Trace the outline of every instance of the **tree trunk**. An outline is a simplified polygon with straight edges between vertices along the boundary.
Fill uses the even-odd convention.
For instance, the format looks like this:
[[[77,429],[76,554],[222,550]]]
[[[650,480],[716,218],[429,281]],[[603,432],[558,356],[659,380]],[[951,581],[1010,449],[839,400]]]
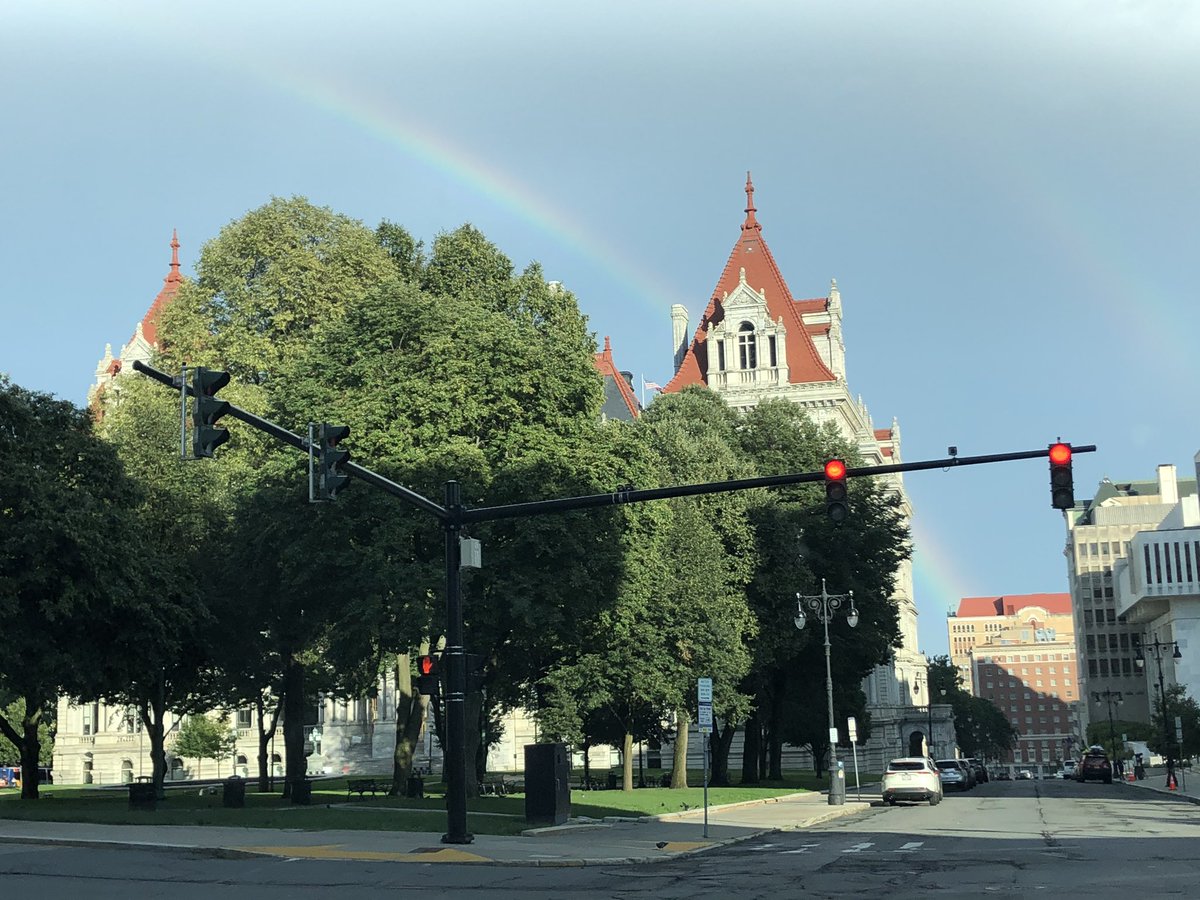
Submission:
[[[276,701],[273,706],[269,728],[265,725],[266,701],[260,693],[255,702],[257,714],[258,734],[258,744],[257,759],[259,774],[259,793],[267,793],[273,789],[273,779],[268,757],[270,744],[275,734],[283,707],[282,701]]]
[[[627,731],[624,735],[623,741],[622,756],[623,775],[622,788],[623,792],[633,792],[633,736],[631,732]]]
[[[732,723],[727,723],[723,726],[718,726],[710,736],[711,771],[710,784],[717,786],[730,786],[729,757],[732,741],[737,729]]]
[[[165,701],[162,683],[160,682],[153,698],[141,700],[138,705],[138,711],[150,743],[150,755],[152,763],[152,781],[157,799],[165,799],[164,781],[167,769],[165,746]]]
[[[761,739],[761,730],[757,711],[753,711],[744,724],[744,734],[741,784],[758,784],[760,781],[758,764],[759,746]]]
[[[408,779],[412,773],[412,765],[418,740],[426,718],[428,701],[426,697],[413,690],[409,654],[398,654],[396,658],[396,737],[393,756],[392,796],[404,796]],[[427,642],[421,645],[420,654],[427,654],[429,646]]]
[[[688,787],[687,774],[687,759],[689,724],[690,718],[687,712],[679,709],[676,713],[676,739],[673,749],[673,768],[670,786],[673,789]]]
[[[590,789],[590,761],[589,759],[591,743],[585,738],[582,745],[583,763],[583,785],[584,789]]]
[[[766,777],[771,781],[784,781],[784,726],[784,678],[775,678],[775,689],[770,694],[770,738],[767,749],[770,760],[770,774]]]
[[[296,659],[294,655],[289,654],[284,679],[284,708],[283,719],[285,747],[285,782],[282,796],[290,799],[292,781],[305,778],[307,765],[304,750],[304,736],[303,732],[306,703],[304,693],[304,668]]]
[[[25,696],[25,712],[22,722],[22,739],[19,743],[20,751],[22,788],[20,797],[24,800],[38,800],[40,775],[39,767],[40,747],[38,728],[43,712],[43,700],[37,693],[30,693]]]

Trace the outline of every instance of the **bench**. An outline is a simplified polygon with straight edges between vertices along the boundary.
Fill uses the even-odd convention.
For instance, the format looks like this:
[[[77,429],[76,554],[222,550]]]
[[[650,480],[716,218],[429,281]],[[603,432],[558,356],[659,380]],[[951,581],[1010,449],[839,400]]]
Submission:
[[[349,799],[352,793],[357,793],[361,799],[368,790],[373,797],[378,793],[389,794],[393,785],[390,780],[370,779],[350,779],[347,786],[347,799]]]

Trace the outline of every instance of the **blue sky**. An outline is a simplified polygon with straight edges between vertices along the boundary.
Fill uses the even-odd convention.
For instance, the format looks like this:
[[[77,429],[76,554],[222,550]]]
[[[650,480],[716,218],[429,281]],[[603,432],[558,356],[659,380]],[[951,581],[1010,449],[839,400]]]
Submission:
[[[1200,6],[1187,2],[796,2],[508,4],[50,2],[0,5],[0,198],[1,368],[21,384],[82,402],[106,341],[117,351],[162,285],[172,228],[178,228],[185,273],[219,228],[275,196],[301,195],[372,225],[388,217],[426,241],[469,220],[519,264],[534,260],[576,292],[600,340],[610,334],[619,365],[662,384],[671,376],[669,304],[684,302],[696,323],[739,231],[746,170],[753,170],[763,231],[795,297],[822,297],[836,277],[844,300],[848,379],[881,427],[898,417],[907,461],[941,457],[952,443],[965,455],[1042,448],[1057,437],[1100,449],[1075,461],[1077,496],[1089,495],[1100,478],[1151,478],[1157,463],[1176,463],[1188,477],[1196,450],[1200,261]],[[946,652],[945,612],[962,596],[1067,590],[1063,521],[1049,506],[1046,463],[1040,460],[906,476],[916,513],[916,586],[922,650]]]

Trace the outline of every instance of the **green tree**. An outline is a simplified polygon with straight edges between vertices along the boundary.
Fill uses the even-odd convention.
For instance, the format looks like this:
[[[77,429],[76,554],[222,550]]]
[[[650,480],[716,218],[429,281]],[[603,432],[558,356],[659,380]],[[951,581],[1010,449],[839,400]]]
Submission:
[[[298,198],[275,199],[228,226],[202,249],[195,282],[185,283],[162,317],[163,366],[174,369],[183,361],[229,371],[234,381],[221,396],[298,431],[327,410],[302,407],[293,415],[291,382],[319,378],[332,361],[313,357],[309,349],[382,284],[400,281],[396,265],[373,231],[356,221]],[[251,429],[239,429],[216,461],[199,466],[228,467],[237,484],[226,509],[230,525],[219,567],[244,577],[254,593],[248,597],[227,579],[215,586],[217,604],[231,610],[240,601],[267,621],[227,616],[223,628],[266,630],[273,655],[267,667],[253,665],[236,695],[264,697],[264,691],[282,691],[287,782],[304,776],[303,727],[316,688],[305,679],[313,671],[328,675],[335,690],[361,685],[363,670],[377,670],[379,651],[375,641],[355,642],[381,600],[371,569],[352,553],[329,553],[330,546],[351,546],[375,526],[370,498],[350,496],[334,510],[306,506],[306,462]],[[260,645],[249,630],[227,645],[249,651]],[[236,660],[223,663],[226,673],[239,671]],[[259,531],[246,533],[251,521]],[[260,771],[264,733],[260,735]]]
[[[823,582],[831,595],[853,591],[859,616],[857,628],[851,629],[843,614],[830,623],[836,723],[842,733],[847,715],[863,715],[860,683],[875,666],[885,663],[899,642],[898,615],[892,600],[897,569],[911,554],[909,531],[897,498],[877,479],[857,478],[849,486],[852,516],[838,527],[826,517],[820,483],[773,489],[751,510],[760,560],[748,593],[758,626],[753,665],[743,688],[755,697],[754,711],[746,726],[742,771],[743,782],[782,778],[781,751],[787,736],[811,750],[819,773],[828,754],[828,721],[821,725],[814,715],[798,720],[786,712],[797,705],[827,718],[824,670],[824,639],[822,627],[795,628],[796,594],[820,594]],[[820,471],[826,460],[837,457],[854,466],[859,456],[832,424],[818,425],[797,405],[781,399],[761,403],[744,416],[739,432],[746,453],[761,474]],[[806,678],[790,677],[796,672],[808,673]]]
[[[929,661],[928,673],[930,696],[938,697],[951,706],[958,745],[965,755],[980,758],[1003,758],[1012,750],[1019,736],[1006,715],[990,700],[973,696],[964,689],[960,672],[947,655],[938,655]]]
[[[196,759],[198,764],[202,759],[212,759],[216,762],[219,778],[221,761],[231,756],[237,745],[236,733],[231,730],[228,714],[224,714],[216,718],[203,714],[193,714],[188,716],[176,734],[172,750],[177,757]]]
[[[43,766],[52,766],[56,724],[53,706],[43,711],[38,723],[39,764]],[[0,731],[0,764],[19,765],[22,757],[20,748]],[[9,703],[0,713],[10,723],[25,721],[25,700],[18,698]]]
[[[1177,759],[1193,757],[1200,753],[1200,705],[1188,694],[1186,685],[1175,684],[1165,688],[1166,704],[1165,726],[1161,697],[1155,699],[1151,716],[1152,734],[1147,740],[1147,746],[1155,753]],[[1182,746],[1176,739],[1175,720],[1178,716],[1181,720],[1183,739]]]
[[[137,488],[126,475],[113,448],[93,435],[91,415],[66,401],[22,389],[0,375],[0,520],[0,620],[5,624],[0,640],[0,692],[23,699],[21,720],[0,713],[0,733],[19,749],[22,769],[35,772],[41,759],[41,724],[59,693],[78,695],[101,689],[113,675],[113,661],[127,659],[137,648],[130,646],[124,625],[132,615],[153,615],[153,610],[138,606],[137,584],[147,573],[141,568],[142,532],[134,513],[139,500]],[[23,779],[22,798],[37,799],[38,778]]]

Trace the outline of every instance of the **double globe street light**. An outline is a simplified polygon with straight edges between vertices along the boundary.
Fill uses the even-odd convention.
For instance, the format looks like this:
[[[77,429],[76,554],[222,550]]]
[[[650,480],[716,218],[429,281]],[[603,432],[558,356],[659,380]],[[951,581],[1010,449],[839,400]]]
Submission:
[[[1175,774],[1174,769],[1174,747],[1170,738],[1167,703],[1165,695],[1163,658],[1167,649],[1174,647],[1171,656],[1175,661],[1183,658],[1177,641],[1159,641],[1156,636],[1152,642],[1143,641],[1136,649],[1135,662],[1139,671],[1144,670],[1145,660],[1143,647],[1153,650],[1158,669],[1157,677],[1160,699],[1163,728],[1164,753],[1167,759],[1167,787],[1174,789]]]
[[[827,592],[825,580],[821,579],[822,589],[820,595],[804,595],[796,593],[797,611],[794,621],[796,629],[804,629],[808,614],[814,615],[824,626],[824,640],[830,749],[830,789],[828,801],[829,805],[842,805],[845,801],[845,784],[838,771],[836,748],[838,736],[834,715],[831,667],[831,646],[829,634],[829,624],[836,612],[848,604],[847,621],[851,629],[857,626],[859,613],[854,605],[853,591],[832,595]]]

